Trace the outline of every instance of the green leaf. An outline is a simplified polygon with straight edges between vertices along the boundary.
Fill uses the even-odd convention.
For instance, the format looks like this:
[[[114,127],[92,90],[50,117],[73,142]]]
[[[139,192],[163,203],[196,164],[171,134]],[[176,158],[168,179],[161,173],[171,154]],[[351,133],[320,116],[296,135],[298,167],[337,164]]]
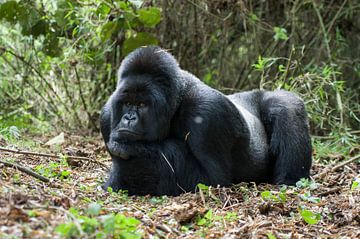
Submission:
[[[158,40],[154,37],[148,33],[145,32],[141,32],[131,36],[124,41],[123,48],[123,52],[124,56],[128,55],[131,52],[137,48],[143,46],[151,45],[155,45],[158,44]]]
[[[360,188],[360,178],[354,178],[356,179],[352,182],[351,189],[352,190],[356,190],[354,189]]]
[[[135,232],[121,232],[120,234],[120,238],[123,239],[140,239],[142,238],[140,234]]]
[[[276,236],[275,236],[270,232],[268,233],[267,234],[268,239],[277,239]]]
[[[280,192],[279,195],[279,197],[282,202],[286,202],[287,198],[286,199],[286,194],[282,192]]]
[[[271,192],[269,191],[263,191],[262,193],[261,191],[261,196],[263,199],[267,199],[271,197],[272,196],[273,196]]]
[[[205,191],[209,190],[209,186],[208,186],[204,184],[199,183],[198,185],[197,183],[197,188],[199,188],[201,190]]]
[[[320,202],[320,198],[318,197],[311,196],[310,192],[305,192],[307,193],[301,194],[299,195],[302,200],[311,202],[315,203],[319,203]]]
[[[107,214],[109,215],[105,215],[101,217],[104,230],[105,233],[110,234],[114,232],[115,219],[115,215],[113,214]]]
[[[274,37],[274,38],[276,41],[281,40],[288,40],[287,31],[285,28],[276,27],[275,26],[273,30],[275,34]]]
[[[155,7],[150,7],[152,8],[146,8],[138,10],[139,18],[139,19],[145,26],[150,27],[155,27],[161,20],[161,11],[160,9]]]
[[[19,11],[18,20],[22,28],[22,33],[25,35],[32,35],[32,29],[41,19],[41,17],[37,10],[31,6],[27,4],[24,3],[20,5]]]
[[[197,221],[197,225],[202,226],[206,224],[207,222],[208,221],[204,218],[201,218],[201,219]]]
[[[107,187],[107,192],[112,193],[113,193],[113,191],[112,187]]]
[[[68,238],[75,237],[79,235],[79,232],[75,224],[71,222],[69,223],[67,223],[61,224],[55,228],[55,232],[56,232],[61,235]]]
[[[69,207],[69,212],[75,216],[77,216],[75,217],[79,216],[79,213],[77,209],[72,207],[70,209]]]
[[[98,14],[103,15],[101,16],[106,16],[110,13],[111,9],[108,5],[109,4],[101,3],[100,4],[97,9],[96,12]]]
[[[54,18],[57,24],[61,27],[65,29],[68,24],[70,25],[74,22],[72,22],[75,17],[75,13],[74,8],[77,4],[75,1],[71,0],[61,0],[57,1],[57,10],[55,13]]]
[[[118,28],[118,23],[116,22],[110,21],[112,22],[108,22],[102,26],[101,32],[100,36],[102,41],[105,41],[109,39],[112,35]]]
[[[311,225],[317,224],[321,218],[321,215],[318,213],[313,213],[312,211],[306,210],[301,210],[300,213],[305,222]]]
[[[100,205],[96,203],[92,203],[90,204],[89,205],[87,210],[87,214],[92,216],[96,216],[99,215],[101,209],[101,205]]]
[[[211,209],[209,210],[208,210],[206,214],[205,213],[204,218],[209,219],[207,220],[212,220],[213,216],[213,213]]]
[[[69,171],[65,170],[61,172],[61,174],[60,178],[66,178],[72,173]]]
[[[316,182],[306,178],[302,178],[297,182],[296,183],[296,187],[301,188],[310,188],[308,189],[313,190],[317,188],[319,186],[316,183]]]

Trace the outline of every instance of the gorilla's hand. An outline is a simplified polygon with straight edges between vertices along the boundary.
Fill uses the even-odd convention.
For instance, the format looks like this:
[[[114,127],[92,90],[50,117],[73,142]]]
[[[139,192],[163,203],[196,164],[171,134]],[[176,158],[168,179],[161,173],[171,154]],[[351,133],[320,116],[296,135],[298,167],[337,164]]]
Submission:
[[[115,141],[110,141],[107,143],[107,147],[111,155],[118,157],[125,160],[129,159],[130,156],[128,148],[125,143],[119,143]]]
[[[135,141],[133,142],[130,141],[126,142],[119,142],[111,140],[107,143],[107,147],[109,151],[113,156],[126,160],[130,159],[134,157],[138,158],[141,157],[146,157],[146,155],[149,155],[153,153],[157,148],[157,147],[154,143],[146,142]]]

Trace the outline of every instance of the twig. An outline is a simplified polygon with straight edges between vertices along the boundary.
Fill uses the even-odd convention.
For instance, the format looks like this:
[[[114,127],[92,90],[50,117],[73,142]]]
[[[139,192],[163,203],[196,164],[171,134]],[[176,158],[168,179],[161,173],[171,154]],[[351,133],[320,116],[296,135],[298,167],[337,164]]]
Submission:
[[[46,183],[49,182],[49,179],[37,173],[30,169],[15,163],[7,162],[9,161],[4,161],[0,159],[0,163],[8,167],[12,167],[17,169],[18,170],[23,172],[40,180]]]
[[[313,177],[319,179],[320,179],[324,177],[327,173],[332,172],[333,172],[346,165],[350,163],[359,159],[360,159],[360,154],[358,155],[353,157],[346,161],[340,163],[336,165],[329,169],[324,170],[323,172],[318,174]]]
[[[329,44],[327,31],[326,31],[322,16],[315,2],[316,1],[312,1],[312,4],[318,18],[320,25],[320,27],[323,33],[324,37],[324,41],[328,56],[329,60],[332,61],[331,51],[330,48]]]
[[[341,190],[343,188],[339,187],[334,187],[336,188],[333,188],[324,192],[318,193],[317,195],[318,197],[330,195],[329,194],[335,193]]]
[[[4,151],[13,153],[18,154],[31,155],[35,156],[39,156],[51,158],[61,158],[62,156],[63,155],[51,154],[41,153],[26,151],[16,150],[0,147],[0,151]],[[65,155],[66,158],[70,159],[86,161],[94,163],[100,165],[105,168],[108,169],[109,169],[106,165],[102,163],[87,157],[75,156],[71,156]]]

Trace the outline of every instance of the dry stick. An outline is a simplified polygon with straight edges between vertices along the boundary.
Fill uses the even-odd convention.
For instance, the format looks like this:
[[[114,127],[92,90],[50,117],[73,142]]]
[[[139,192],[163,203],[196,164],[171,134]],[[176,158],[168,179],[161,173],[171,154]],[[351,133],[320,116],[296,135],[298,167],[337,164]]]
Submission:
[[[51,154],[41,153],[26,151],[15,150],[6,148],[0,147],[0,151],[4,151],[13,153],[18,154],[31,155],[35,156],[39,156],[53,158],[61,158],[61,155]],[[70,159],[86,161],[101,165],[102,166],[107,169],[109,168],[104,164],[102,163],[87,157],[75,156],[71,156],[65,155],[66,158]]]
[[[348,160],[343,162],[336,165],[330,169],[326,170],[325,171],[314,176],[314,178],[316,178],[320,179],[324,177],[327,173],[332,172],[333,172],[346,165],[352,162],[358,160],[356,159],[360,159],[360,154],[358,155],[353,157]]]
[[[0,163],[4,164],[5,166],[10,167],[16,168],[18,170],[23,172],[40,180],[46,183],[49,182],[49,179],[37,173],[30,169],[15,163],[7,162],[9,161],[4,161],[0,159]]]
[[[318,197],[330,195],[329,194],[335,193],[341,190],[343,188],[339,187],[334,187],[336,188],[333,188],[327,191],[317,194]]]

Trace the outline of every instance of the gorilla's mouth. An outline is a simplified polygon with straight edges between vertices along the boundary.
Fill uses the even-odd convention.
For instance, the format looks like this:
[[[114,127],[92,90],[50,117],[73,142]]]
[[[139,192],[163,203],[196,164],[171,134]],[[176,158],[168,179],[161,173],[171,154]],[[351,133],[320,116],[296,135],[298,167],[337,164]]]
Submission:
[[[118,130],[119,134],[131,136],[135,136],[140,137],[144,134],[143,133],[135,131],[125,128],[121,128]]]

